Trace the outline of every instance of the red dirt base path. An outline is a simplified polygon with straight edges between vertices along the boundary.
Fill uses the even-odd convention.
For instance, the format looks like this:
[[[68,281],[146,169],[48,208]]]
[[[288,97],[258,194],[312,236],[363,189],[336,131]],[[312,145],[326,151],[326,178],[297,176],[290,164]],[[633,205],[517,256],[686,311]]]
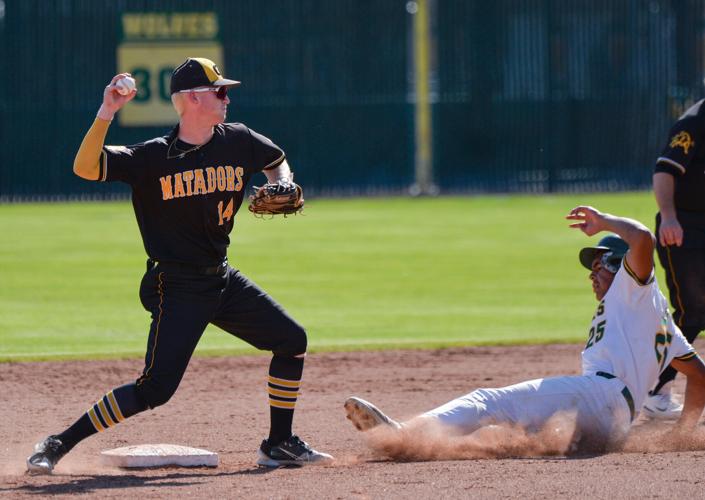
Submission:
[[[265,379],[269,361],[265,356],[194,359],[173,399],[164,406],[137,416],[80,444],[58,464],[53,476],[25,476],[23,463],[36,441],[69,425],[109,389],[135,379],[142,367],[140,360],[0,364],[0,497],[38,497],[67,494],[106,498],[299,498],[434,498],[671,497],[702,498],[705,493],[705,439],[702,426],[690,442],[676,446],[662,439],[670,424],[637,423],[624,452],[568,458],[562,456],[497,458],[485,446],[484,452],[460,455],[479,458],[394,462],[370,449],[369,434],[358,433],[344,417],[343,402],[349,394],[373,401],[394,418],[404,419],[480,387],[498,387],[533,378],[579,373],[579,345],[542,346],[464,348],[429,351],[398,351],[315,354],[308,356],[295,421],[295,431],[316,448],[333,454],[338,460],[331,466],[268,470],[255,467],[255,453],[269,426]],[[212,450],[220,454],[219,468],[121,470],[99,464],[100,450],[145,443],[173,443]],[[498,455],[523,453],[502,442],[506,449]],[[685,381],[680,376],[675,389],[682,394]]]

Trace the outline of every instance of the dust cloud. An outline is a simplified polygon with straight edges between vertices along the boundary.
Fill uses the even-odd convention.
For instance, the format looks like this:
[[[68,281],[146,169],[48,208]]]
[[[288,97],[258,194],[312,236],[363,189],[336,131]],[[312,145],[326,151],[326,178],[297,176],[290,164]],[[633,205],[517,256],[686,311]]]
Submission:
[[[674,433],[674,425],[661,422],[644,422],[632,428],[627,437],[619,442],[610,444],[591,442],[577,432],[574,414],[555,414],[539,432],[530,432],[518,426],[500,425],[488,425],[468,435],[454,434],[446,427],[431,420],[416,424],[399,431],[385,427],[378,427],[365,433],[366,442],[376,457],[402,461],[450,460],[589,455],[597,453],[656,453],[705,450],[705,429],[702,425],[690,434]]]
[[[682,451],[696,451],[705,450],[705,429],[701,423],[691,432],[676,432],[677,428],[675,424],[656,421],[647,421],[632,428],[631,432],[619,450],[628,453],[658,453]]]
[[[405,461],[448,460],[492,458],[551,456],[566,455],[575,452],[578,437],[575,431],[575,419],[572,415],[558,414],[552,417],[539,432],[529,432],[517,426],[497,425],[486,426],[468,435],[453,434],[448,428],[431,420],[417,423],[399,431],[384,427],[375,428],[366,433],[366,440],[374,454],[391,459]]]

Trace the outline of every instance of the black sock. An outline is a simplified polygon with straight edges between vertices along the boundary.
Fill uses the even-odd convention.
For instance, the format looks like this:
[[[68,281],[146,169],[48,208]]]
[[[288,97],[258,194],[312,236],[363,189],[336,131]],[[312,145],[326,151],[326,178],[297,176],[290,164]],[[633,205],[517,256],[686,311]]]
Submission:
[[[292,425],[295,405],[299,390],[303,369],[304,357],[286,357],[274,354],[270,364],[268,386],[271,426],[268,440],[270,444],[275,445],[289,438],[292,434]]]
[[[97,402],[71,426],[62,433],[57,436],[62,442],[67,451],[73,448],[77,443],[94,434],[113,426],[127,418],[148,408],[139,398],[135,390],[135,383],[130,383],[110,391]]]

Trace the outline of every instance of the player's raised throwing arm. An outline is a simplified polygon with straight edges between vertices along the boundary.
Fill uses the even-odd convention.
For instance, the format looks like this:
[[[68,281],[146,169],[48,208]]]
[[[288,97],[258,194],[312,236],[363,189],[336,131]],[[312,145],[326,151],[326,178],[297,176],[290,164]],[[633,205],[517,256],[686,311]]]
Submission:
[[[88,180],[98,180],[100,169],[99,163],[101,152],[109,126],[116,112],[136,95],[136,88],[124,96],[119,93],[116,82],[129,74],[123,72],[113,77],[109,85],[105,87],[102,104],[93,123],[84,138],[74,161],[73,171],[78,176]]]
[[[620,236],[629,246],[629,250],[626,256],[627,263],[631,269],[641,281],[647,281],[653,271],[654,264],[653,255],[655,240],[654,236],[649,229],[638,221],[601,212],[591,206],[578,206],[571,210],[565,219],[579,221],[570,225],[570,227],[579,229],[587,235],[592,236],[603,231],[611,231]]]

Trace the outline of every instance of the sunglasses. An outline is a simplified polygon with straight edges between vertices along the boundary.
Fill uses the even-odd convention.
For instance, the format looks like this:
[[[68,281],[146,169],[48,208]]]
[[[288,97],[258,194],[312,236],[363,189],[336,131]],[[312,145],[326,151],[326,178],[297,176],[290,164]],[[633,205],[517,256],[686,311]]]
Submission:
[[[223,100],[227,97],[228,88],[224,86],[217,87],[211,87],[182,90],[178,93],[201,92],[215,92],[218,99]]]

